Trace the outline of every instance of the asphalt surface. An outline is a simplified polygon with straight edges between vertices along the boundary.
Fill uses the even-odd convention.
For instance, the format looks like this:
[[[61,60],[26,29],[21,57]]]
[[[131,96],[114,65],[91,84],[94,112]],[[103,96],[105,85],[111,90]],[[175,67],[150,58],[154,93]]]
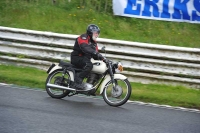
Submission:
[[[139,105],[128,103],[120,107],[112,107],[106,104],[102,99],[98,98],[87,97],[79,96],[67,97],[63,99],[56,99],[50,98],[46,92],[15,88],[7,86],[0,85],[0,133],[200,133],[200,113],[169,109]]]

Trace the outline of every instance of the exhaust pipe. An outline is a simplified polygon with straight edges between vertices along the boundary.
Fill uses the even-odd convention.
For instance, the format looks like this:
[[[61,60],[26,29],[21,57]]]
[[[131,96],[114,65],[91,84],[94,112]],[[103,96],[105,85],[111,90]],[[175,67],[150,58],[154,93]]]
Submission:
[[[47,87],[49,87],[59,89],[68,90],[72,91],[76,91],[76,89],[66,87],[58,85],[47,83]]]

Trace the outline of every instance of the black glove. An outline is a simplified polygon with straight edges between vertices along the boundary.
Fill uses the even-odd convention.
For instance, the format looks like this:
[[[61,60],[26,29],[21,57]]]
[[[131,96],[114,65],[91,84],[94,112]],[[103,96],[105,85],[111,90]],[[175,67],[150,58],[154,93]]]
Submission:
[[[104,58],[100,53],[97,52],[93,54],[96,55],[99,60],[103,60]]]
[[[99,52],[98,54],[98,58],[101,60],[105,59],[104,58]]]
[[[104,60],[105,59],[99,52],[96,52],[92,54],[98,58],[98,60]]]

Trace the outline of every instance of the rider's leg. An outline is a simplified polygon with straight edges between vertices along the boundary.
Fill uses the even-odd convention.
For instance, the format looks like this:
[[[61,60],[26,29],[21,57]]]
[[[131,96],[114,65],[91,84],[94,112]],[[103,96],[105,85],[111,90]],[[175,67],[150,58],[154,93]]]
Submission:
[[[84,88],[82,84],[83,79],[89,74],[93,67],[93,65],[91,61],[91,60],[86,57],[82,56],[83,57],[73,58],[72,63],[74,65],[78,67],[83,69],[82,72],[80,72],[76,74],[75,75],[75,84],[74,86],[75,88],[83,90]]]

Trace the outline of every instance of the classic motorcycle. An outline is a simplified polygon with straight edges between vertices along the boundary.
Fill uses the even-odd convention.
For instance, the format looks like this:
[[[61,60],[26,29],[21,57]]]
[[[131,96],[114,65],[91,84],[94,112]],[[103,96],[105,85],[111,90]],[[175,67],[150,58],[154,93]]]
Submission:
[[[119,62],[113,63],[110,59],[106,62],[101,61],[92,59],[93,67],[92,71],[88,75],[83,81],[84,90],[80,90],[73,88],[74,82],[75,73],[78,73],[82,71],[82,70],[78,68],[67,62],[61,60],[60,62],[56,64],[52,64],[47,71],[48,75],[48,76],[46,80],[46,90],[49,95],[53,98],[61,99],[67,96],[72,96],[78,94],[83,94],[88,96],[92,95],[94,96],[99,87],[100,89],[100,93],[103,97],[104,100],[108,105],[117,107],[122,105],[126,103],[130,97],[132,89],[130,83],[127,78],[127,77],[119,73],[123,71],[123,67],[121,63]],[[103,47],[101,51],[105,51],[105,47]]]

